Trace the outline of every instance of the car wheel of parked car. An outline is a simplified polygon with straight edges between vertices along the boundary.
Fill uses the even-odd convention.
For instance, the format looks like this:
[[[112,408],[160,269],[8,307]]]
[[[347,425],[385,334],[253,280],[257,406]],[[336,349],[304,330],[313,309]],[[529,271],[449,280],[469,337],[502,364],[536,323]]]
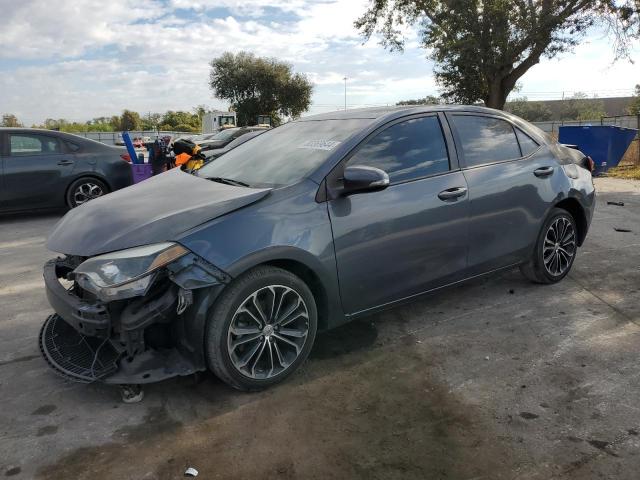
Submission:
[[[70,208],[74,208],[91,200],[109,193],[108,188],[105,183],[97,179],[88,177],[78,179],[71,184],[67,192],[67,204]]]
[[[291,272],[271,266],[260,266],[239,277],[223,291],[208,320],[206,336],[206,345],[209,367],[221,379],[235,388],[247,391],[259,390],[280,382],[296,370],[306,359],[313,345],[317,328],[317,309],[313,295],[307,285]]]
[[[577,229],[575,221],[571,214],[561,208],[554,208],[551,212],[542,229],[538,238],[534,254],[531,260],[521,267],[521,272],[529,279],[535,282],[548,284],[558,282],[568,274],[574,261],[577,251]]]

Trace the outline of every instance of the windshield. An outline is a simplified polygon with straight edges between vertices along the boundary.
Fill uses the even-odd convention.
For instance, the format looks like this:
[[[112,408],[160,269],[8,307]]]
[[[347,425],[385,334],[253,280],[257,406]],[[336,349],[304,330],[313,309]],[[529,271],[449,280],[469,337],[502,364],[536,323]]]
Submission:
[[[234,135],[239,129],[228,129],[220,132],[210,138],[212,140],[224,140]]]
[[[196,135],[191,137],[183,137],[194,142],[200,141],[208,139],[211,135],[209,134],[204,134],[200,135]]]
[[[237,147],[201,168],[198,172],[199,177],[220,177],[242,182],[254,186],[276,186],[294,184],[322,164],[339,144],[371,122],[369,119],[346,119],[344,120],[324,120],[292,122],[268,131]]]

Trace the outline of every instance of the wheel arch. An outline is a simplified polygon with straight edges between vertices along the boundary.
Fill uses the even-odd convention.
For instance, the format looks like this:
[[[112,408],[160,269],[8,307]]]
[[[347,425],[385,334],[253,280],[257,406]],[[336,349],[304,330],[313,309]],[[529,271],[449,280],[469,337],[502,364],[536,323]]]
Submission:
[[[302,279],[310,289],[315,298],[318,314],[318,330],[326,330],[336,324],[342,323],[343,315],[337,285],[337,272],[333,272],[336,277],[334,281],[331,277],[331,273],[327,272],[321,261],[310,253],[297,248],[287,247],[272,247],[244,259],[226,271],[234,278],[254,268],[265,265],[273,266],[290,272]]]
[[[588,228],[588,224],[585,211],[579,201],[573,197],[569,197],[555,204],[554,207],[562,209],[568,212],[574,219],[578,232],[578,246],[581,246],[585,240]]]
[[[318,318],[318,330],[325,330],[328,326],[328,296],[324,285],[317,274],[313,270],[303,263],[299,261],[290,259],[274,259],[261,264],[276,267],[290,272],[302,279],[312,292],[316,303]]]

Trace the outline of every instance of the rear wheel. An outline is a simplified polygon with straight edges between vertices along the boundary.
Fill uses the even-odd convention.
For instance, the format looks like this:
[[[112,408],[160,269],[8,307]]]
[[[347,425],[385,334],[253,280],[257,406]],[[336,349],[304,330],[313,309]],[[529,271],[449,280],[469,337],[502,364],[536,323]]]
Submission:
[[[296,370],[306,359],[313,345],[317,328],[317,311],[313,295],[305,283],[291,272],[278,268],[265,266],[255,268],[237,279],[225,289],[213,310],[207,324],[206,345],[209,368],[221,379],[235,388],[248,391],[259,390],[281,382]]]
[[[574,262],[577,251],[577,229],[575,221],[571,214],[565,210],[558,208],[554,208],[547,219],[539,235],[533,256],[530,261],[520,267],[521,271],[525,277],[537,283],[555,283],[563,279],[569,272]]]
[[[91,200],[109,193],[108,188],[105,183],[100,180],[93,178],[87,177],[75,180],[70,186],[67,192],[67,196],[66,201],[69,208],[74,208]]]

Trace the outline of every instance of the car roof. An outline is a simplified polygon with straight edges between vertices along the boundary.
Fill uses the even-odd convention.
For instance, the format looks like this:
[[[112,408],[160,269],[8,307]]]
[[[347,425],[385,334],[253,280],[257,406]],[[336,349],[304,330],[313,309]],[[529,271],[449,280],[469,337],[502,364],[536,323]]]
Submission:
[[[443,111],[459,111],[505,115],[505,112],[489,108],[476,105],[418,105],[416,106],[389,106],[342,110],[303,117],[295,121],[303,121],[360,119],[369,119],[373,120],[386,117],[401,116],[409,114]]]
[[[86,147],[103,148],[114,148],[92,139],[71,133],[39,128],[19,127],[0,127],[0,133],[4,132],[29,133],[34,133],[55,136],[71,142],[78,143]]]

